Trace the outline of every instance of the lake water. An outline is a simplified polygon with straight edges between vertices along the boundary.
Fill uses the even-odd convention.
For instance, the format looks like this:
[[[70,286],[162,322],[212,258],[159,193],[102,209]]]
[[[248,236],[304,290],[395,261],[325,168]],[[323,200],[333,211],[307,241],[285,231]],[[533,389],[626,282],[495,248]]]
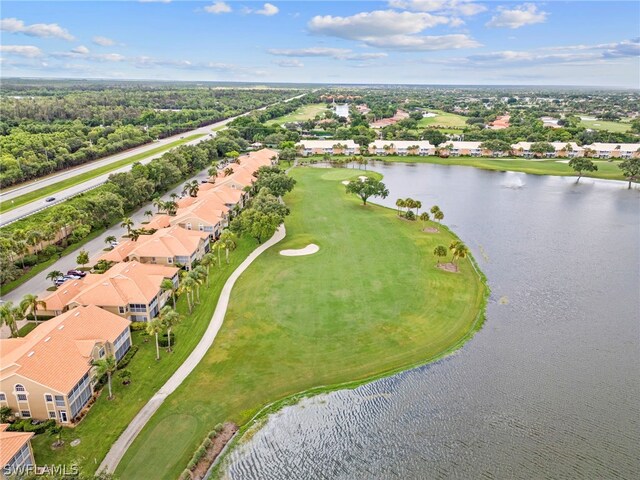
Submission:
[[[469,246],[493,289],[484,328],[457,353],[440,361],[359,387],[306,399],[271,416],[262,429],[230,454],[225,475],[234,479],[299,479],[550,478],[640,478],[640,190],[626,190],[626,184],[582,179],[577,186],[574,178],[551,177],[434,165],[378,165],[373,168],[383,173],[391,194],[383,203],[393,207],[398,197],[412,197],[428,208],[437,203],[445,213],[445,221]]]

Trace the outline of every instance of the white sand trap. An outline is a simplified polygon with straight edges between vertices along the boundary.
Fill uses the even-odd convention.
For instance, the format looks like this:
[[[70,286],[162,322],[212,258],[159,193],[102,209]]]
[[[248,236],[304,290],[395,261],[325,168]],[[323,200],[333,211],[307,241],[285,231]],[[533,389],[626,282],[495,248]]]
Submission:
[[[319,251],[319,246],[315,244],[310,244],[305,247],[301,249],[296,249],[280,250],[280,254],[284,256],[301,256],[310,255],[315,253]]]
[[[360,176],[358,177],[360,181],[364,182],[366,181],[368,177],[366,176]]]
[[[343,185],[348,185],[350,182],[351,181],[345,180],[341,182]]]

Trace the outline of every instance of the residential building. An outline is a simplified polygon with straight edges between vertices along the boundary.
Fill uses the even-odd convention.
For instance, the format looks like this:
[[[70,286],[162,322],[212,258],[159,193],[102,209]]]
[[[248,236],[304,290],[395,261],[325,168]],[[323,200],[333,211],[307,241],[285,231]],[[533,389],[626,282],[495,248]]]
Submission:
[[[92,362],[112,355],[119,361],[132,345],[128,321],[94,305],[78,307],[40,324],[23,338],[0,339],[0,406],[9,406],[18,418],[32,418],[40,420],[54,419],[63,424],[72,422],[92,398],[95,382]]]
[[[19,432],[7,431],[9,424],[0,424],[0,478],[5,478],[12,475],[34,473],[31,469],[35,468],[35,462],[30,440],[35,434],[32,432]]]
[[[435,147],[429,141],[401,140],[376,140],[369,145],[369,151],[371,154],[382,155],[419,155],[423,156],[435,154]]]
[[[510,125],[510,115],[506,114],[508,115],[498,116],[493,122],[489,123],[488,127],[486,128],[493,129],[504,129],[509,127]]]
[[[628,159],[633,158],[640,158],[640,143],[631,144],[627,143],[595,143],[584,147],[584,148],[594,152],[594,156],[605,159],[612,158]]]
[[[472,156],[476,157],[484,155],[491,155],[493,152],[486,150],[481,149],[480,145],[483,143],[481,142],[463,141],[452,141],[440,146],[439,149],[444,149],[448,150],[451,156]]]
[[[98,259],[115,262],[122,262],[137,261],[143,263],[157,264],[173,266],[180,263],[189,271],[192,267],[194,262],[199,261],[209,251],[210,235],[202,231],[185,229],[178,225],[167,228],[160,229],[150,235],[141,235],[136,241],[125,240],[110,251],[102,255]],[[177,258],[187,258],[187,263],[178,262]]]
[[[574,142],[550,142],[548,143],[554,147],[554,152],[545,152],[542,156],[549,158],[554,158],[558,157],[563,158],[571,158],[584,156],[584,148],[579,146]],[[512,151],[515,156],[521,156],[527,158],[533,158],[536,154],[530,150],[534,142],[519,142],[512,145]]]
[[[305,156],[316,155],[325,155],[323,154],[336,155],[340,154],[349,155],[353,155],[359,153],[359,145],[352,140],[301,140],[296,146],[301,155]]]
[[[402,110],[397,110],[393,117],[387,118],[383,118],[375,121],[370,124],[370,127],[374,129],[380,129],[390,125],[392,125],[404,119],[409,118],[409,114]]]
[[[157,265],[135,261],[130,261],[116,264],[103,274],[89,274],[84,278],[76,280],[69,280],[61,285],[56,291],[42,297],[46,305],[45,309],[39,309],[39,313],[44,317],[58,315],[68,310],[82,306],[94,305],[131,321],[147,321],[155,317],[170,297],[170,292],[162,291],[161,284],[163,280],[170,279],[176,288],[179,283],[179,268],[173,266]],[[189,257],[176,256],[175,261],[183,266],[189,262]]]

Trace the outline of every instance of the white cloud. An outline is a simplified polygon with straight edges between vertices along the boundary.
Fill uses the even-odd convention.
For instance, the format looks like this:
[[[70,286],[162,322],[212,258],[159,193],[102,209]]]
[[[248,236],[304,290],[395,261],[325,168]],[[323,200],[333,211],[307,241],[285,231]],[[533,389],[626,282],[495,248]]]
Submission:
[[[387,57],[387,54],[383,52],[369,53],[356,53],[349,49],[322,47],[309,47],[311,48],[293,49],[269,49],[268,53],[278,56],[295,57],[327,57],[339,60],[369,60]]]
[[[253,13],[266,16],[271,16],[275,15],[279,12],[279,8],[274,5],[270,3],[265,3],[262,9],[257,10]]]
[[[42,56],[43,52],[39,48],[35,46],[23,45],[0,45],[0,52],[29,58],[33,58]]]
[[[83,55],[89,54],[91,52],[90,51],[86,46],[82,45],[76,47],[71,50],[71,52]]]
[[[473,0],[389,0],[389,6],[393,8],[410,10],[420,12],[446,12],[466,16],[472,16],[487,10],[486,6],[475,3]]]
[[[504,7],[498,7],[498,14],[493,16],[490,21],[486,23],[486,27],[499,28],[505,28],[516,29],[528,25],[542,23],[546,22],[547,12],[537,10],[537,5],[531,4],[523,4],[512,9],[508,9]]]
[[[21,33],[25,35],[36,37],[47,37],[60,38],[66,40],[74,40],[74,37],[65,29],[56,24],[42,24],[44,23],[27,25],[21,20],[14,18],[8,18],[0,20],[0,30],[12,33]]]
[[[297,59],[284,59],[273,62],[277,65],[281,67],[288,68],[300,68],[304,67],[304,63]]]
[[[449,23],[451,19],[441,16],[435,16],[428,13],[398,12],[391,10],[362,12],[349,17],[341,17],[328,15],[324,16],[316,16],[312,18],[308,25],[310,32],[348,39],[362,40],[389,35],[419,33],[425,29]]]
[[[101,36],[94,36],[92,39],[93,43],[102,46],[110,46],[115,45],[115,41],[107,37]]]
[[[480,43],[465,34],[449,34],[451,35],[431,36],[399,35],[368,39],[367,43],[368,45],[381,48],[392,49],[403,51],[432,51],[481,47]]]
[[[216,14],[230,13],[232,10],[231,6],[223,1],[217,1],[210,5],[204,7],[204,10],[209,13]]]

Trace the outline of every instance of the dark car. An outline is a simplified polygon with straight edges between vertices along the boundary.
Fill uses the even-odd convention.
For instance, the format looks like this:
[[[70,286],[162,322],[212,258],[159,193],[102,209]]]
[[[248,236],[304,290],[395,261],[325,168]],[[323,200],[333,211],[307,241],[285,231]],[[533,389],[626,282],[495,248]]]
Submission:
[[[69,275],[73,275],[81,277],[85,277],[87,273],[79,270],[70,270],[66,273]]]
[[[49,197],[44,200],[47,202],[52,202],[56,200],[56,198],[54,197]]]

